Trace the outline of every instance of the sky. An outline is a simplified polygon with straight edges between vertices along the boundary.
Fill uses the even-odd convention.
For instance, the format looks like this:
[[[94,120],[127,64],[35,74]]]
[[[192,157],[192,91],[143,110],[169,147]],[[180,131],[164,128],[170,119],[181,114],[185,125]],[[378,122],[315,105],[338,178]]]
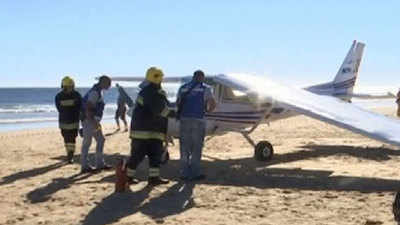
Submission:
[[[63,76],[69,75],[74,78],[77,86],[90,86],[95,82],[94,77],[104,74],[112,76],[143,76],[149,66],[159,66],[167,76],[191,75],[194,70],[201,69],[208,74],[230,73],[249,73],[268,77],[273,80],[292,85],[309,85],[332,80],[354,39],[367,43],[361,65],[357,85],[380,86],[400,85],[400,1],[369,1],[355,0],[351,1],[275,0],[246,0],[158,1],[99,1],[80,1],[24,0],[18,1],[6,0],[0,2],[0,87],[58,87]]]

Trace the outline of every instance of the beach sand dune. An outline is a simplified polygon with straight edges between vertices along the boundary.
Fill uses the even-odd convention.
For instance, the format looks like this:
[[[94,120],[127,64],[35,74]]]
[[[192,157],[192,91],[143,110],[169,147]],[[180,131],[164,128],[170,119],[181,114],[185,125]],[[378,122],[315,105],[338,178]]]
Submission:
[[[207,175],[207,180],[194,183],[181,183],[178,179],[179,158],[178,143],[170,149],[171,159],[167,165],[162,168],[162,175],[172,180],[170,184],[151,189],[146,186],[147,162],[142,164],[138,172],[141,183],[131,186],[132,192],[126,193],[114,193],[114,172],[110,171],[89,175],[79,175],[80,165],[76,163],[72,165],[63,163],[65,153],[62,140],[58,130],[54,128],[0,133],[0,224],[169,224],[254,224],[261,225],[294,224],[299,225],[322,224],[342,225],[349,224],[394,224],[391,208],[395,191],[400,189],[400,152],[398,147],[385,144],[303,116],[300,116],[262,126],[251,135],[256,141],[267,140],[274,144],[275,154],[274,159],[266,163],[253,160],[253,149],[240,135],[233,133],[211,139],[204,147],[203,166]],[[120,132],[112,134],[114,127],[107,124],[104,129],[107,134],[105,150],[107,160],[115,165],[121,155],[129,155],[130,142],[127,133]],[[396,111],[391,107],[378,111],[392,117]],[[82,141],[78,137],[78,150]],[[75,159],[79,162],[79,150]]]

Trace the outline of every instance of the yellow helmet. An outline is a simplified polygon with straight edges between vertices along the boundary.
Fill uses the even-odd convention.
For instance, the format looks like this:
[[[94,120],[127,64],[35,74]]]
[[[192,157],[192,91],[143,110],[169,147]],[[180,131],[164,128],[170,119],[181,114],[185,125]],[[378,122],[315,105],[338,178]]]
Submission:
[[[156,84],[160,84],[162,82],[164,73],[163,75],[163,73],[162,70],[156,67],[151,67],[147,70],[146,75],[146,80],[149,82]]]
[[[65,87],[74,87],[74,80],[68,76],[65,76],[62,80],[62,85],[60,86]]]

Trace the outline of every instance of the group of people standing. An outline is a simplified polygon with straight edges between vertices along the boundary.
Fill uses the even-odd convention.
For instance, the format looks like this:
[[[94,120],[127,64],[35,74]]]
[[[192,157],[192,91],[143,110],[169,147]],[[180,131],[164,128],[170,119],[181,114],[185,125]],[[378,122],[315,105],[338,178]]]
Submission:
[[[139,182],[135,178],[137,166],[142,162],[145,156],[149,157],[148,185],[168,184],[168,180],[161,179],[160,174],[161,159],[167,139],[168,119],[173,118],[180,120],[180,157],[181,170],[180,179],[187,181],[204,179],[206,175],[201,172],[200,164],[206,128],[205,112],[213,111],[217,105],[209,86],[204,84],[205,74],[200,70],[195,71],[192,80],[179,88],[177,99],[178,110],[171,108],[165,92],[161,86],[164,75],[161,69],[151,66],[147,71],[145,80],[139,85],[140,91],[136,99],[130,127],[131,149],[129,159],[124,170],[130,184]],[[103,115],[104,107],[103,90],[107,90],[111,85],[111,79],[107,76],[101,76],[98,83],[93,86],[83,97],[74,89],[74,81],[69,77],[64,77],[61,84],[62,89],[55,99],[56,105],[59,112],[59,126],[64,139],[68,162],[72,164],[75,150],[75,140],[77,136],[79,127],[79,121],[81,121],[83,133],[83,139],[81,153],[81,172],[85,173],[113,168],[104,162],[103,150],[105,141],[100,122]],[[88,162],[88,152],[93,136],[97,142],[96,151],[96,167],[90,166]],[[119,129],[120,128],[118,119],[127,111],[121,95],[118,101],[118,107],[115,118]],[[126,119],[122,118],[126,129],[127,127]]]
[[[59,113],[59,127],[64,140],[65,147],[67,152],[67,161],[72,164],[75,150],[76,140],[78,133],[80,121],[82,125],[82,134],[83,138],[81,152],[81,172],[85,173],[103,169],[112,169],[112,166],[105,163],[103,153],[105,139],[102,130],[100,122],[102,118],[105,105],[103,97],[103,90],[107,90],[111,85],[111,79],[107,76],[101,76],[98,83],[95,84],[82,98],[79,92],[76,91],[74,82],[72,78],[67,76],[63,78],[61,88],[63,89],[56,95],[55,100],[56,107]],[[88,161],[88,153],[93,137],[96,141],[96,167],[91,166]]]

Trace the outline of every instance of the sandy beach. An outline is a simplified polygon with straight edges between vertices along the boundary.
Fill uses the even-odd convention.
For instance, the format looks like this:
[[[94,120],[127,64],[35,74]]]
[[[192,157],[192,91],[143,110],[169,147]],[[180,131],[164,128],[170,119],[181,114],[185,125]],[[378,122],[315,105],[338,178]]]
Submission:
[[[172,158],[162,169],[163,176],[171,180],[170,184],[151,189],[146,187],[147,161],[142,164],[138,172],[141,183],[131,186],[131,193],[114,193],[114,171],[105,171],[100,173],[81,175],[79,161],[81,138],[78,138],[78,150],[75,163],[71,165],[64,163],[65,155],[62,138],[57,128],[4,132],[0,133],[0,224],[146,224],[247,224],[268,225],[291,224],[301,225],[320,224],[345,225],[349,224],[360,225],[394,224],[391,208],[395,191],[400,189],[400,152],[398,147],[385,144],[303,116],[298,116],[259,127],[251,136],[257,141],[268,140],[274,145],[275,153],[273,160],[266,162],[258,162],[253,159],[253,149],[239,134],[231,133],[212,139],[205,145],[202,164],[208,179],[199,182],[181,183],[178,178],[179,158],[178,143],[169,150]],[[104,153],[108,162],[115,164],[120,156],[129,154],[130,141],[126,132],[113,133],[115,127],[111,124],[106,124],[103,132],[107,134]],[[379,112],[389,116],[394,116],[395,108],[379,108]],[[90,150],[93,158],[94,144]]]

